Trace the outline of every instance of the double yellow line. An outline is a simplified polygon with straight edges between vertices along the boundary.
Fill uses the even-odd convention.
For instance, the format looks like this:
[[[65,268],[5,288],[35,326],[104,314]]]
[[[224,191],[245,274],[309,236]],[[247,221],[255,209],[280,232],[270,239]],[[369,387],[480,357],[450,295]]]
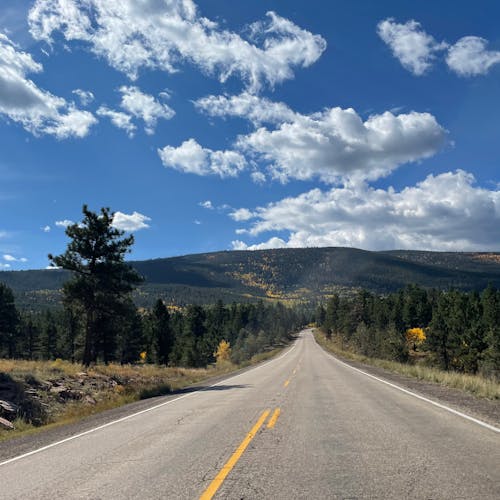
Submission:
[[[200,497],[200,500],[211,500],[226,478],[238,461],[252,440],[258,432],[268,417],[271,412],[268,408],[262,413],[257,421],[233,454]],[[267,428],[273,428],[280,414],[280,408],[276,408],[268,422]]]

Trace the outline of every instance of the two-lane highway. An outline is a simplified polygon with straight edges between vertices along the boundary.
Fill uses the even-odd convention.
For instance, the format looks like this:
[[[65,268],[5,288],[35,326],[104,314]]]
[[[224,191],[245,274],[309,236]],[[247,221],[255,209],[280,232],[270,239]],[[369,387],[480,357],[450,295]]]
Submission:
[[[347,498],[500,499],[500,434],[365,375],[341,363],[320,348],[306,330],[291,348],[275,359],[203,390],[168,399],[153,408],[25,456],[0,464],[0,498],[86,498],[90,499],[157,498],[188,499],[205,498],[275,498],[280,499]]]

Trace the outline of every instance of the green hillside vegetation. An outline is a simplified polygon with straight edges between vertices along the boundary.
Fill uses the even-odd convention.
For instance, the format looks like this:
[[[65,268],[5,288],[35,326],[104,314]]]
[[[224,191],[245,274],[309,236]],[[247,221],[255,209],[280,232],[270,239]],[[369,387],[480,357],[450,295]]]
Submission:
[[[334,295],[323,305],[319,306],[316,313],[316,322],[327,338],[342,351],[349,351],[368,358],[376,358],[399,362],[429,366],[445,371],[484,376],[498,382],[500,378],[500,291],[491,285],[481,292],[471,292],[427,290],[411,284],[396,293],[379,296],[363,290],[348,299]]]
[[[321,299],[336,293],[347,296],[354,289],[364,289],[376,293],[390,293],[403,287],[408,283],[415,283],[427,288],[471,290],[482,290],[490,283],[500,288],[500,253],[464,253],[409,251],[372,252],[349,248],[309,248],[251,251],[228,251],[133,262],[129,262],[145,280],[134,293],[134,302],[140,307],[151,307],[159,296],[168,304],[184,306],[191,303],[209,304],[221,299],[224,303],[263,300],[301,301]],[[19,307],[32,309],[58,306],[61,300],[60,290],[69,273],[62,270],[39,270],[37,271],[0,272],[0,280],[13,290]]]

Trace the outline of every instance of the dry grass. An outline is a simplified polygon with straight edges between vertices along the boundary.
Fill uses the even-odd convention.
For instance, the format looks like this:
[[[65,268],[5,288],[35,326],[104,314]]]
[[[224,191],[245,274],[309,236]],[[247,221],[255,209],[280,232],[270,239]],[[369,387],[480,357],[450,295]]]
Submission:
[[[326,349],[340,356],[356,361],[385,369],[389,371],[416,378],[420,380],[437,383],[445,386],[462,390],[470,393],[476,396],[493,400],[500,399],[500,384],[490,379],[477,375],[473,375],[454,372],[449,372],[441,370],[421,364],[408,364],[375,358],[371,358],[348,351],[340,349],[339,345],[333,340],[326,339],[324,335],[316,330],[315,337],[317,342]]]
[[[0,441],[17,436],[36,433],[46,429],[75,422],[85,417],[143,399],[167,394],[212,377],[232,372],[242,367],[228,361],[205,368],[166,367],[148,364],[138,365],[121,365],[117,364],[97,365],[85,369],[80,365],[58,359],[50,362],[0,359],[0,372],[4,372],[15,380],[23,381],[31,378],[39,381],[56,380],[76,380],[85,373],[87,378],[102,378],[105,382],[113,381],[114,387],[105,387],[88,394],[94,398],[96,404],[86,404],[81,400],[73,401],[62,404],[57,404],[48,424],[36,427],[20,419],[14,421],[15,430],[0,429]],[[243,366],[255,364],[272,357],[282,350],[281,348],[256,355]]]

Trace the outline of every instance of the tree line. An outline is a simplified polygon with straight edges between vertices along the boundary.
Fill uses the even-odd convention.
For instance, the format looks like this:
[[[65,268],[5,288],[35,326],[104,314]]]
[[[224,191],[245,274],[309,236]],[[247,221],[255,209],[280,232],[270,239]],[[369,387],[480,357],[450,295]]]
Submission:
[[[241,363],[273,346],[289,341],[291,335],[308,321],[306,311],[285,307],[281,304],[247,303],[225,305],[220,301],[210,306],[191,305],[185,308],[169,308],[159,299],[151,310],[139,309],[132,305],[118,316],[101,323],[90,350],[92,354],[91,362],[106,362],[135,363],[141,360],[164,365],[201,367],[214,362],[216,349],[222,340],[229,342],[231,349],[231,361]],[[12,291],[0,283],[0,357],[33,360],[53,360],[59,358],[83,363],[85,348],[85,319],[75,313],[69,308],[39,312],[20,311],[16,308]]]
[[[364,290],[360,291],[353,297],[340,297],[335,295],[317,309],[316,320],[328,337],[335,337],[342,346],[369,357],[377,357],[405,362],[409,360],[410,349],[416,350],[418,341],[418,349],[426,355],[427,362],[443,369],[475,374],[479,373],[496,379],[500,379],[500,291],[491,285],[480,293],[476,291],[472,292],[427,290],[415,285],[410,285],[398,292],[382,296],[378,296]]]

